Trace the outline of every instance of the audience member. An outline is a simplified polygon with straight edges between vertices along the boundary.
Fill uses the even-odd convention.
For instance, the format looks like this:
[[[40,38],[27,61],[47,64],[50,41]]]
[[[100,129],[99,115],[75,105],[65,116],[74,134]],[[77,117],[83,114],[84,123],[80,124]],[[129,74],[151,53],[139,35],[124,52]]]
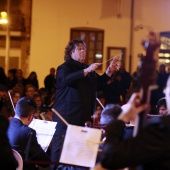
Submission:
[[[26,84],[26,80],[23,76],[23,71],[21,69],[17,69],[16,74],[17,84],[22,84],[25,88]]]
[[[113,104],[120,104],[121,102],[121,94],[122,90],[121,83],[121,78],[119,74],[113,74],[111,78],[111,79],[108,80],[106,85],[104,86],[103,90],[103,94],[105,101],[105,105],[112,103]]]
[[[37,118],[41,119],[49,121],[52,121],[52,114],[51,107],[43,107],[42,102],[41,96],[38,94],[39,95],[35,94],[33,98],[34,102],[35,102],[37,107],[37,111],[35,115],[36,117],[35,118],[39,117]]]
[[[50,72],[49,75],[46,76],[44,80],[44,84],[45,88],[48,92],[50,94],[54,93],[56,89],[56,85],[55,72],[55,68],[50,68]]]
[[[28,126],[31,122],[33,119],[35,113],[36,107],[35,103],[30,99],[25,97],[22,97],[18,102],[16,106],[16,108],[15,117],[10,120],[10,124],[8,130],[8,135],[10,143],[13,149],[14,149],[19,152],[23,159],[23,160],[27,160],[40,161],[40,162],[45,161],[50,161],[49,156],[46,154],[38,143],[36,136],[36,131],[29,127]],[[35,170],[36,168],[34,164],[28,164],[24,163],[24,170]],[[45,167],[49,165],[41,165],[43,164],[39,165]]]
[[[1,112],[0,114],[7,118],[7,119],[11,117],[11,115],[12,117],[14,112],[13,111],[12,105],[7,92],[8,92],[8,90],[6,86],[0,84],[0,98]]]
[[[122,102],[125,103],[127,102],[127,98],[126,97],[128,90],[129,90],[132,79],[132,78],[129,72],[126,71],[124,63],[121,63],[120,68],[118,72],[115,74],[118,74],[120,77],[121,88],[122,90],[121,89]]]
[[[12,100],[14,107],[16,107],[16,105],[20,98],[22,97],[20,91],[19,91],[15,89],[12,89],[14,90],[10,90],[12,91],[10,92]]]
[[[32,85],[37,89],[39,89],[39,85],[36,72],[32,71],[29,75],[27,79],[26,80],[26,84],[31,84]]]
[[[35,87],[34,86],[29,84],[30,85],[26,85],[25,90],[25,96],[28,98],[33,99],[35,92]]]
[[[43,107],[47,107],[50,103],[50,98],[49,100],[50,96],[48,95],[48,91],[44,88],[40,88],[39,91],[42,101],[42,103]]]
[[[7,77],[3,68],[1,66],[0,69],[0,84],[6,85],[7,79]]]
[[[11,88],[15,87],[16,83],[17,85],[17,80],[15,75],[16,71],[15,69],[10,69],[9,71],[8,69],[8,74],[6,83],[8,90],[13,89]]]

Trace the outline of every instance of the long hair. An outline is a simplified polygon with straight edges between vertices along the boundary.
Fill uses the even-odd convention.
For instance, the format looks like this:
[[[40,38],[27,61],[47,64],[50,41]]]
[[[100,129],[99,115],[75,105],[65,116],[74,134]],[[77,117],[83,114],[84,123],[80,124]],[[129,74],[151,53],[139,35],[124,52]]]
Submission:
[[[86,45],[84,41],[80,39],[77,39],[70,41],[66,47],[65,50],[64,60],[66,61],[71,59],[71,53],[74,49],[75,51],[76,46],[80,43],[83,44],[83,45],[86,49]]]

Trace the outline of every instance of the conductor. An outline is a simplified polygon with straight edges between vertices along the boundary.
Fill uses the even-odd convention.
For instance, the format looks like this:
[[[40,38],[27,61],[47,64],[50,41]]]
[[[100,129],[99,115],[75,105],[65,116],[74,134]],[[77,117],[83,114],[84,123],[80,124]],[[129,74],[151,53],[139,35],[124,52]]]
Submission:
[[[96,97],[98,90],[102,90],[103,87],[114,72],[118,70],[117,59],[113,59],[110,64],[105,73],[102,75],[97,74],[95,71],[101,63],[94,63],[89,66],[84,64],[86,56],[86,46],[85,42],[79,39],[77,39],[69,42],[65,49],[65,53],[64,58],[65,62],[59,66],[58,66],[57,70],[56,79],[56,94],[55,98],[54,107],[69,124],[84,126],[86,121],[91,121],[91,117],[95,110]],[[53,143],[51,157],[51,162],[58,162],[59,160],[60,153],[62,141],[62,136],[65,134],[67,126],[53,113],[53,120],[57,122],[56,131],[53,138]],[[56,167],[52,167],[52,169],[56,169]]]

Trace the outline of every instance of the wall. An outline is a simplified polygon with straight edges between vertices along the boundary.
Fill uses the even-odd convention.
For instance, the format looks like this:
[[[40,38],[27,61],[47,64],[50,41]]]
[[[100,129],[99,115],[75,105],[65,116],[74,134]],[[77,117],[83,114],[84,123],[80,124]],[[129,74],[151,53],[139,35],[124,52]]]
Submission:
[[[127,49],[125,61],[127,71],[129,67],[129,62],[130,30],[130,16],[131,0],[121,0],[122,3],[120,13],[121,11],[121,17],[117,17],[118,10],[118,6],[117,2],[121,2],[118,0],[87,0],[83,3],[78,0],[61,0],[49,0],[51,1],[43,0],[33,0],[32,11],[32,23],[31,44],[31,48],[29,64],[29,71],[37,71],[40,87],[43,86],[44,77],[48,74],[51,67],[55,67],[55,68],[63,62],[64,49],[68,42],[70,38],[70,28],[77,27],[91,27],[103,29],[105,30],[104,48],[104,60],[106,60],[107,54],[107,46],[124,47],[128,48]],[[143,29],[135,30],[134,28],[133,35],[132,67],[132,72],[135,70],[139,59],[138,60],[137,54],[141,52],[142,48],[140,44],[141,39],[146,36],[149,30],[153,29],[157,31],[165,31],[169,30],[168,16],[170,15],[170,11],[168,10],[168,6],[170,6],[170,0],[140,0],[136,1],[135,0],[134,21],[134,26],[143,25]],[[104,66],[102,73],[106,67]]]

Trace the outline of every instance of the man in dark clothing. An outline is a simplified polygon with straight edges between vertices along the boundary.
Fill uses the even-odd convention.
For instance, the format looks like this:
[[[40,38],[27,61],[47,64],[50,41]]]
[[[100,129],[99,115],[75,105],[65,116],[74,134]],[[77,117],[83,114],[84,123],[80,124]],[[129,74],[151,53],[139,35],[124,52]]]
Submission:
[[[36,105],[31,99],[23,97],[23,98],[20,99],[17,104],[16,107],[15,117],[10,120],[10,123],[8,131],[8,135],[10,143],[13,149],[14,149],[19,152],[23,159],[24,160],[42,161],[49,162],[50,160],[49,156],[46,154],[38,143],[36,136],[36,131],[29,127],[28,126],[31,122],[33,118],[35,113]],[[24,170],[33,170],[36,168],[34,164],[24,164]],[[49,166],[47,165],[40,165],[43,166]]]
[[[86,47],[85,43],[81,40],[74,40],[69,42],[65,50],[65,62],[57,68],[56,83],[56,95],[54,105],[54,109],[56,109],[69,124],[79,125],[80,126],[84,126],[86,121],[90,121],[91,117],[95,110],[95,104],[96,100],[97,90],[100,90],[110,77],[113,73],[113,72],[117,70],[117,60],[112,60],[111,64],[103,75],[98,75],[95,71],[101,63],[94,63],[89,66],[84,64],[86,55]],[[59,162],[59,155],[62,141],[62,137],[65,133],[67,126],[53,113],[53,120],[57,122],[56,132],[53,138],[53,145],[51,157],[51,162]]]
[[[55,87],[56,82],[55,75],[55,69],[53,68],[50,69],[50,74],[45,77],[44,81],[45,89],[48,91],[49,95],[53,93],[54,93],[56,88]]]

